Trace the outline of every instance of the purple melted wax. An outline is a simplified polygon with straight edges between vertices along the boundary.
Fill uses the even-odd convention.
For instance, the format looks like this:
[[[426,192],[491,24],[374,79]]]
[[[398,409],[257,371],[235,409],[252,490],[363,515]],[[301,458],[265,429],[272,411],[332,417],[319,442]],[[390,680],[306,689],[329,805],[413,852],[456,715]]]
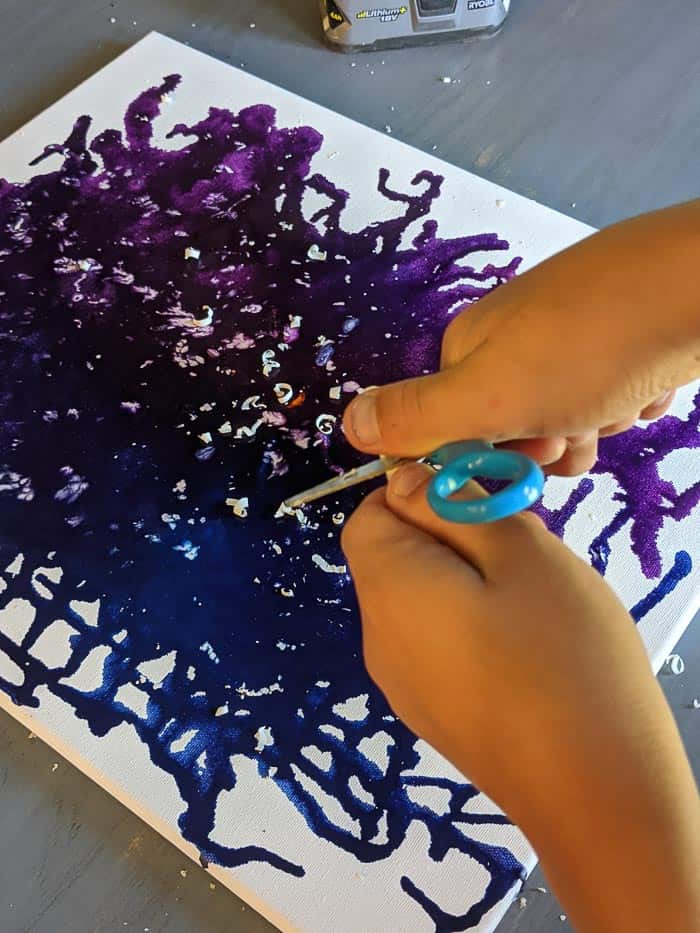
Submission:
[[[21,639],[0,634],[0,649],[21,668],[21,678],[0,685],[19,705],[38,706],[37,687],[47,687],[100,737],[127,721],[136,731],[156,766],[173,776],[185,804],[179,827],[207,861],[231,867],[258,860],[299,876],[305,868],[262,846],[227,847],[211,839],[218,795],[238,781],[231,756],[245,755],[289,797],[315,833],[367,863],[388,858],[401,844],[412,821],[424,823],[436,862],[454,848],[479,862],[491,876],[482,898],[459,917],[443,910],[408,877],[401,884],[443,931],[472,928],[516,883],[523,869],[509,851],[468,838],[468,825],[505,819],[462,812],[476,790],[458,783],[407,775],[419,760],[414,737],[394,717],[364,672],[355,602],[347,574],[323,571],[312,555],[342,565],[334,513],[350,513],[361,493],[349,493],[310,512],[310,525],[273,517],[281,499],[357,462],[337,428],[343,407],[358,388],[435,369],[442,330],[457,305],[476,300],[516,273],[518,258],[482,266],[480,253],[506,253],[509,245],[492,234],[442,240],[429,216],[443,179],[425,171],[415,177],[411,193],[394,192],[383,169],[377,189],[400,215],[349,234],[340,224],[349,195],[310,168],[323,138],[312,128],[278,129],[271,107],[253,106],[236,115],[217,108],[195,127],[176,126],[168,136],[182,143],[164,150],[153,144],[153,122],[180,79],[173,75],[138,97],[126,112],[124,133],[108,129],[89,142],[90,117],[81,117],[65,144],[49,146],[37,162],[58,155],[61,166],[22,185],[0,182],[0,570],[8,565],[0,608],[16,598],[30,599],[37,614]],[[698,501],[698,486],[680,496],[658,478],[658,463],[670,449],[697,444],[697,423],[669,419],[604,445],[600,469],[615,474],[622,508],[594,548],[603,572],[610,536],[628,522],[646,576],[661,573],[655,537],[664,518],[681,519]],[[68,619],[77,631],[68,665],[52,671],[27,651],[56,618]],[[80,689],[67,679],[106,645],[111,647],[95,690]],[[449,790],[451,804],[442,815],[411,802],[409,788],[418,784]],[[354,823],[353,831],[335,824],[319,804],[303,774],[336,800]],[[138,665],[176,650],[175,666],[159,686],[138,674]],[[359,741],[380,731],[386,737],[388,764],[382,768],[358,751]],[[654,584],[641,615],[691,570],[681,558],[671,576]],[[584,480],[565,509],[546,516],[560,533],[589,490]],[[135,685],[148,696],[145,717],[116,699],[123,685]],[[301,753],[310,744],[332,756],[325,772]],[[256,751],[255,731],[269,726],[275,742]],[[348,717],[344,701],[365,695],[364,712]],[[91,625],[82,603],[99,599],[99,626]],[[347,782],[355,776],[375,803],[354,796]],[[302,210],[309,198],[321,204],[310,220]],[[234,499],[241,517],[237,520],[223,500]],[[198,733],[183,747],[177,742],[191,729]]]
[[[593,475],[611,475],[619,488],[612,498],[620,505],[604,528],[594,539],[589,547],[589,555],[592,565],[602,574],[606,573],[613,536],[629,526],[632,549],[645,576],[650,579],[658,579],[662,573],[662,556],[657,541],[664,522],[687,519],[700,502],[700,482],[695,482],[679,493],[671,481],[664,479],[658,468],[672,451],[700,449],[700,393],[686,421],[673,415],[642,427],[634,427],[625,433],[605,439],[601,444],[598,461],[591,471]],[[692,561],[686,551],[678,551],[670,570],[630,612],[638,622],[692,572]],[[578,484],[561,508],[552,511],[541,504],[535,509],[555,533],[562,535],[579,507],[594,490],[594,481],[587,477]]]

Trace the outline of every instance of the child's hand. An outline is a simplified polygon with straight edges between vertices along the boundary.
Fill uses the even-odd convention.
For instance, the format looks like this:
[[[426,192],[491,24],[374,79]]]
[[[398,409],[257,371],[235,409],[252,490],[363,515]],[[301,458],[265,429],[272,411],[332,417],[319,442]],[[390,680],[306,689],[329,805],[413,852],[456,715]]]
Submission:
[[[429,510],[425,494],[428,468],[410,464],[393,477],[387,490],[377,491],[363,503],[345,528],[344,545],[360,600],[366,665],[400,719],[457,765],[518,822],[531,839],[579,930],[686,933],[694,928],[689,911],[700,905],[696,868],[700,861],[698,812],[692,779],[680,740],[632,620],[604,581],[529,514],[485,526],[460,526],[443,522]],[[663,889],[661,914],[647,901]]]
[[[350,442],[366,452],[419,457],[450,441],[478,438],[494,441],[518,441],[517,447],[563,476],[587,471],[596,459],[598,437],[624,430],[640,417],[650,419],[663,414],[672,400],[672,390],[700,375],[700,298],[691,270],[700,264],[700,205],[699,201],[619,224],[583,241],[503,286],[457,316],[444,335],[441,373],[367,392],[350,405],[343,424]]]
[[[521,794],[541,792],[540,781],[557,768],[604,755],[612,767],[621,738],[631,729],[645,733],[637,738],[646,743],[649,723],[644,717],[630,721],[628,711],[657,710],[662,701],[635,624],[601,577],[570,551],[530,512],[492,524],[469,526],[444,522],[431,511],[424,491],[432,470],[411,464],[393,476],[387,488],[370,495],[348,522],[342,539],[362,609],[366,667],[402,720],[458,765],[486,791],[510,809]],[[405,486],[417,480],[420,486],[406,497]],[[529,790],[523,780],[523,768],[530,775]]]

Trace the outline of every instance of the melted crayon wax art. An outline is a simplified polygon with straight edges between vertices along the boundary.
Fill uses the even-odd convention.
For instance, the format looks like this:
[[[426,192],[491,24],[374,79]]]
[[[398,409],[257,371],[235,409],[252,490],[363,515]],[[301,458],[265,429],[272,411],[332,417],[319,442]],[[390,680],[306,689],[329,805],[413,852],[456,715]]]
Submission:
[[[478,299],[516,274],[520,260],[495,233],[444,239],[429,214],[441,195],[442,178],[426,170],[417,174],[409,191],[395,190],[385,168],[377,189],[396,215],[348,233],[342,222],[350,195],[312,168],[323,139],[313,127],[280,128],[273,107],[262,104],[235,113],[215,108],[197,124],[173,126],[168,149],[154,143],[154,121],[181,81],[175,74],[139,95],[126,112],[123,127],[91,135],[91,118],[79,118],[66,142],[47,145],[29,182],[0,184],[0,623],[0,687],[18,704],[35,708],[42,688],[69,704],[97,737],[127,722],[135,729],[156,767],[174,778],[184,804],[178,828],[208,862],[233,867],[258,861],[300,878],[306,867],[265,845],[229,846],[213,841],[218,795],[237,786],[236,756],[244,756],[283,791],[317,835],[365,863],[384,861],[401,846],[412,823],[424,825],[434,862],[460,851],[483,866],[489,878],[481,897],[459,914],[444,910],[408,875],[400,883],[440,931],[473,928],[516,884],[524,868],[507,848],[471,838],[470,826],[508,823],[501,815],[467,812],[477,790],[458,781],[418,775],[419,743],[394,717],[364,671],[357,611],[339,540],[339,530],[363,491],[353,490],[312,510],[284,515],[277,505],[288,496],[359,462],[339,431],[342,408],[362,387],[428,371],[438,366],[441,333],[455,309]],[[591,560],[605,574],[613,534],[629,527],[635,555],[651,585],[634,611],[640,619],[691,572],[691,557],[680,550],[671,571],[662,576],[657,539],[662,523],[686,518],[700,500],[700,483],[680,493],[659,471],[668,452],[698,445],[698,408],[686,421],[673,416],[605,442],[596,471],[615,477],[619,509],[591,545]],[[582,479],[559,509],[539,507],[544,519],[561,535],[593,490],[593,478]],[[446,795],[442,809],[417,803],[417,789]],[[343,820],[329,814],[329,799],[343,810]],[[59,156],[59,168],[41,169],[50,156]],[[307,200],[322,204],[309,215]]]

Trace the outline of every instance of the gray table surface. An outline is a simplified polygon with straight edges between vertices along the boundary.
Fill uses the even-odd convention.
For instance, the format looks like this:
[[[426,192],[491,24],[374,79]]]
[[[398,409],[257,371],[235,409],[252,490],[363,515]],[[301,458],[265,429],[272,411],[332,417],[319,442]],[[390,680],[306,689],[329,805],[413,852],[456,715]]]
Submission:
[[[435,144],[443,158],[596,226],[700,194],[700,117],[699,6],[694,0],[619,0],[607,4],[570,0],[516,0],[508,25],[496,40],[347,58],[320,45],[316,0],[52,0],[0,0],[0,138],[10,133],[150,30],[159,30],[376,128],[390,123],[395,136],[430,152]],[[0,928],[7,933],[81,933],[131,930],[176,933],[253,933],[272,927],[218,886],[212,891],[209,878],[141,822],[6,716],[0,713]],[[700,766],[700,712],[692,708],[692,698],[700,694],[700,626],[694,625],[679,644],[687,665],[685,675],[662,678],[697,773]],[[527,905],[511,908],[500,929],[504,933],[568,929],[554,898],[533,889],[548,883],[536,872],[526,890]],[[461,82],[446,86],[436,79],[447,74]]]

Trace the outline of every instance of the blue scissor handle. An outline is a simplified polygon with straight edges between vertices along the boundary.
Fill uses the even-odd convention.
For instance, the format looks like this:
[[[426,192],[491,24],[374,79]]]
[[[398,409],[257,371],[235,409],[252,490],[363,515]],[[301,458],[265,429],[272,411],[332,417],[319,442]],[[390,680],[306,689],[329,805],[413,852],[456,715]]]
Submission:
[[[483,441],[466,441],[445,445],[427,458],[429,462],[441,468],[429,485],[427,495],[430,506],[438,516],[453,523],[476,524],[491,522],[511,516],[527,509],[541,497],[544,485],[544,475],[539,466],[528,457],[513,451],[498,449]],[[507,487],[485,498],[465,501],[454,501],[449,498],[476,477],[510,481]]]

